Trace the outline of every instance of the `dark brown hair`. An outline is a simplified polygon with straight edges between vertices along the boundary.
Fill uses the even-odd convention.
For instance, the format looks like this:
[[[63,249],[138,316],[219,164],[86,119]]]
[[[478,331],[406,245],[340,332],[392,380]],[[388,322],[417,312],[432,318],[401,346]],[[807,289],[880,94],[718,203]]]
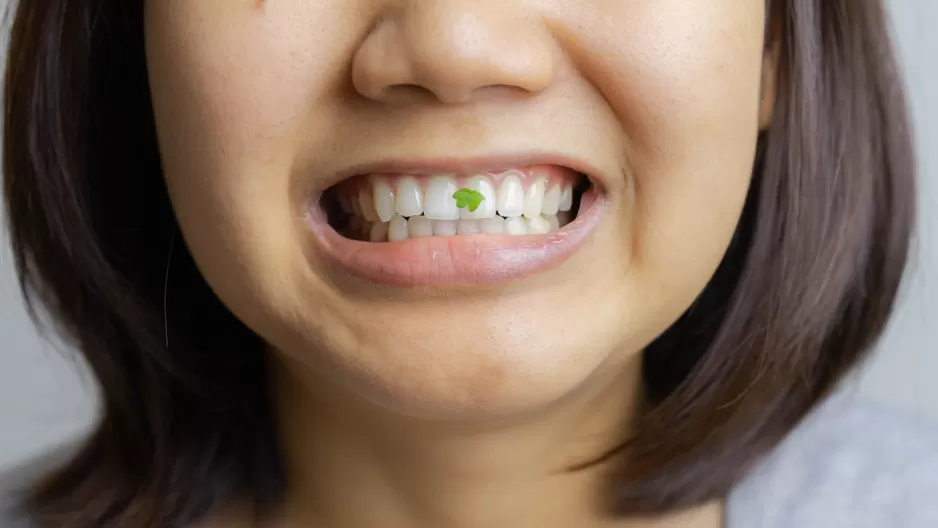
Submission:
[[[275,505],[285,485],[266,382],[264,343],[225,309],[202,280],[182,242],[173,247],[177,227],[163,183],[150,100],[144,48],[142,0],[47,0],[20,2],[15,13],[6,80],[4,163],[6,208],[20,282],[36,321],[53,323],[85,357],[103,388],[102,418],[81,452],[36,488],[25,505],[42,524],[91,528],[184,526],[233,500],[249,500],[261,507]],[[915,212],[913,153],[901,85],[882,2],[846,0],[774,0],[771,11],[772,42],[780,46],[779,83],[774,122],[761,139],[750,194],[734,240],[714,278],[684,316],[644,352],[645,380],[651,404],[634,439],[617,455],[627,462],[613,495],[619,512],[660,512],[724,496],[745,471],[784,436],[870,348],[887,321],[905,267]],[[170,254],[173,281],[166,280]]]

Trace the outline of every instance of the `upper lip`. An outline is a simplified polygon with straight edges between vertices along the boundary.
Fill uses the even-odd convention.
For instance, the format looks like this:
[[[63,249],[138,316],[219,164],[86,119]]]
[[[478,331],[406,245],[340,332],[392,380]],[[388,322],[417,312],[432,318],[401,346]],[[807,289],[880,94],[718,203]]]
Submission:
[[[524,154],[503,154],[486,156],[466,157],[446,156],[427,158],[386,158],[354,165],[337,172],[329,181],[324,182],[325,189],[354,176],[383,173],[388,174],[443,174],[448,173],[469,174],[516,168],[534,165],[552,165],[566,167],[586,176],[594,185],[605,189],[608,183],[601,172],[587,161],[568,155],[545,153],[528,153]]]

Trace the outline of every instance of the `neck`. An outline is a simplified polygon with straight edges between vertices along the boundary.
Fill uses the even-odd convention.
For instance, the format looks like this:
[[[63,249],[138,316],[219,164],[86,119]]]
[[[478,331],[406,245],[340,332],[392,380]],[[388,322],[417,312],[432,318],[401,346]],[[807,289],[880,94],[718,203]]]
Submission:
[[[282,514],[285,526],[308,526],[310,521],[331,528],[380,526],[384,528],[445,528],[596,527],[612,525],[603,508],[603,492],[607,490],[607,468],[600,465],[574,470],[570,469],[594,459],[623,441],[639,404],[640,368],[634,363],[566,399],[527,417],[491,423],[439,423],[401,417],[333,387],[320,379],[302,378],[298,367],[276,369],[277,400],[289,480],[288,493]]]

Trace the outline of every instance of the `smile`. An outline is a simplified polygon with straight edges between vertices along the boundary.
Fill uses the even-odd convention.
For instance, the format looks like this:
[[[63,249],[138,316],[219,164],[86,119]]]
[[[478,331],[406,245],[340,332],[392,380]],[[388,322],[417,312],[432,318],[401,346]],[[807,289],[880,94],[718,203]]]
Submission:
[[[356,174],[322,192],[311,212],[310,223],[323,254],[332,262],[353,275],[375,282],[399,286],[417,286],[488,283],[522,278],[560,264],[580,247],[599,223],[604,204],[596,185],[584,174],[567,167],[551,164],[532,164],[515,168],[465,172],[391,171]],[[460,193],[467,193],[473,199],[460,201]]]

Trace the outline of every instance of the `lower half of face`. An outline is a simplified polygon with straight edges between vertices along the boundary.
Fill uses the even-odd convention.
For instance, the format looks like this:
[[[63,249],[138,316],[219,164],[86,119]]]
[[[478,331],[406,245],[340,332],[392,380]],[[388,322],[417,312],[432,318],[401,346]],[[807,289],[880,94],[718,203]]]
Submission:
[[[286,359],[336,387],[403,414],[477,418],[521,412],[547,406],[635,355],[686,310],[715,271],[735,230],[750,180],[757,134],[764,17],[762,2],[727,0],[547,0],[533,3],[490,0],[281,0],[277,2],[165,0],[147,6],[147,46],[152,93],[167,184],[184,238],[202,273],[224,303]]]

